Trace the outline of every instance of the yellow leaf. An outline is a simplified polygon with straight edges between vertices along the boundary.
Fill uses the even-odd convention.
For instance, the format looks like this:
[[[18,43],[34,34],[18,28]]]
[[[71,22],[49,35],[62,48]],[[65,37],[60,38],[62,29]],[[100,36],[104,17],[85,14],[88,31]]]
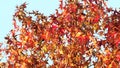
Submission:
[[[70,63],[70,66],[76,66],[72,63]]]
[[[78,37],[83,33],[80,32],[79,31],[76,35],[76,37]]]
[[[26,68],[26,63],[24,61],[21,65],[21,68]]]
[[[60,54],[63,54],[63,50],[60,50]]]
[[[28,61],[29,63],[33,63],[32,62],[29,58]]]
[[[98,27],[99,25],[97,23],[93,25],[93,29],[96,30],[100,27]]]
[[[89,22],[85,22],[85,25],[89,25],[91,23]]]
[[[42,49],[43,49],[44,52],[48,51],[47,50],[47,48],[45,44]]]
[[[67,55],[69,59],[71,56],[70,54]]]
[[[29,40],[28,39],[28,36],[25,36],[25,41]]]

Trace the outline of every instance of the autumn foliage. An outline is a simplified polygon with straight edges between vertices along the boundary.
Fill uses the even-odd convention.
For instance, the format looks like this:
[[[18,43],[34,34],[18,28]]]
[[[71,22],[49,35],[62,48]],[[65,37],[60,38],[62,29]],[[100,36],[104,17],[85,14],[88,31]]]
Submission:
[[[16,7],[17,9],[14,15],[13,16],[13,25],[14,27],[10,32],[5,38],[6,39],[7,47],[7,48],[3,50],[9,55],[8,58],[6,67],[11,68],[63,68],[87,68],[92,66],[96,68],[120,68],[120,16],[120,11],[115,10],[111,8],[107,7],[106,2],[105,0],[67,0],[64,2],[60,0],[60,4],[58,9],[56,9],[56,13],[49,16],[46,16],[38,11],[26,11],[26,7],[27,7],[26,3]],[[20,25],[17,24],[19,23]]]

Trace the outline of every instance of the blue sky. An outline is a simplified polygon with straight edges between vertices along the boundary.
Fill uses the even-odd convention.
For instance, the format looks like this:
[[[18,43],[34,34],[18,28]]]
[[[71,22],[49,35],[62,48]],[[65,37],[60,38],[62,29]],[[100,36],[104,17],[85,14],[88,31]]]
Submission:
[[[27,2],[28,3],[27,10],[31,10],[29,11],[34,10],[38,10],[46,15],[49,15],[55,12],[55,9],[57,9],[59,5],[59,0],[35,0],[37,1],[33,0],[10,0],[12,1],[8,0],[10,1],[4,0],[0,0],[0,42],[4,42],[4,37],[8,34],[10,30],[13,26],[12,25],[12,15],[14,14],[16,7],[15,9],[16,5],[19,5],[25,2]],[[117,10],[120,6],[120,1],[118,0],[109,0],[107,4],[108,4],[109,7],[117,8]]]
[[[18,5],[21,5],[22,3],[27,2],[28,3],[27,10],[30,11],[34,10],[38,10],[42,13],[43,13],[48,16],[49,15],[55,12],[55,9],[57,9],[59,5],[59,1],[57,0],[52,1],[54,0],[35,0],[37,1],[33,0],[10,0],[12,1],[8,0],[10,1],[4,0],[0,0],[0,42],[6,43],[5,42],[4,37],[6,36],[13,27],[12,22],[12,17],[14,13],[16,8],[14,8]],[[6,57],[3,57],[1,61],[4,62],[6,62]],[[53,62],[49,59],[48,59],[50,64]],[[4,51],[2,54],[5,56],[5,55]]]
[[[3,40],[6,35],[7,34],[8,34],[10,30],[13,26],[12,25],[12,15],[14,14],[16,7],[15,9],[16,5],[19,5],[25,2],[29,3],[28,4],[27,10],[31,10],[29,11],[34,10],[38,10],[46,15],[49,15],[55,12],[55,9],[57,9],[59,5],[59,1],[57,0],[52,1],[54,0],[35,0],[37,1],[33,0],[8,0],[10,1],[4,0],[0,0],[0,42],[3,42]]]

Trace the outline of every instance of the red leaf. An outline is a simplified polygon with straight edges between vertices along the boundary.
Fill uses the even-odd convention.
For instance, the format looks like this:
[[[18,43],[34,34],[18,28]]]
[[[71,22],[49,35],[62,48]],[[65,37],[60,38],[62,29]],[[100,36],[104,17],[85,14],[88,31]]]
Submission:
[[[90,3],[92,3],[92,0],[89,0]]]
[[[18,30],[19,28],[20,27],[16,24],[16,20],[14,18],[13,20],[13,24],[15,29]]]
[[[0,43],[0,48],[3,44],[4,43]]]
[[[58,25],[54,24],[52,25],[52,29],[54,29],[58,28]]]
[[[22,46],[22,43],[21,42],[17,42],[18,47],[19,46]]]
[[[12,37],[13,36],[15,36],[15,30],[11,30]]]
[[[60,34],[64,35],[63,34],[65,33],[65,29],[64,28],[60,28],[60,32],[59,30]]]
[[[82,44],[86,44],[88,42],[89,38],[88,36],[79,36],[78,38],[80,43]]]
[[[59,0],[60,3],[59,8],[62,9],[63,9],[63,0]]]
[[[80,22],[84,19],[83,18],[82,16],[78,16],[78,22]]]
[[[97,23],[99,21],[100,17],[99,15],[96,15],[94,19],[93,18],[93,23]]]
[[[13,18],[13,23],[15,30],[17,27],[16,20],[14,19]]]
[[[65,20],[66,22],[70,22],[72,19],[71,15],[68,13],[67,15],[66,13]]]
[[[74,13],[77,12],[77,5],[75,4],[69,4],[69,11],[74,12]]]
[[[27,21],[27,25],[30,26],[31,22],[32,21]]]
[[[120,43],[120,38],[115,40],[115,41],[116,46],[117,48]]]
[[[120,51],[117,51],[116,56],[116,60],[120,62]]]
[[[45,32],[45,34],[42,34],[41,37],[42,39],[47,41],[49,38],[49,32],[47,32],[49,31]]]

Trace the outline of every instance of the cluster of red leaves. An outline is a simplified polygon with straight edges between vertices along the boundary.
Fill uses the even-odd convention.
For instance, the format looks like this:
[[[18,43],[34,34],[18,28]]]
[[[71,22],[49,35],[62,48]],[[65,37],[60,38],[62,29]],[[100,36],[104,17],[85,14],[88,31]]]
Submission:
[[[57,68],[69,67],[78,68],[89,67],[92,62],[94,67],[95,65],[95,68],[104,67],[113,68],[111,67],[119,68],[120,60],[120,54],[119,56],[120,50],[120,31],[119,33],[120,25],[120,12],[109,9],[106,5],[104,0],[86,0],[82,1],[74,0],[67,0],[64,6],[62,0],[60,0],[60,7],[61,12],[60,13],[57,9],[55,15],[50,15],[49,17],[45,16],[37,11],[28,12],[25,10],[26,6],[26,3],[22,4],[21,6],[17,7],[17,11],[15,13],[13,21],[14,29],[12,29],[10,35],[4,38],[7,40],[7,44],[8,46],[5,53],[10,54],[7,64],[8,62],[8,67],[13,67],[18,68],[22,67],[23,68],[29,68],[33,67],[38,68],[44,67]],[[105,29],[108,28],[108,32],[105,34],[100,32],[100,36],[104,35],[106,36],[106,40],[97,41],[97,39],[93,35],[96,30],[96,32],[102,29]],[[17,19],[20,23],[21,22],[22,26],[18,26],[16,22]],[[53,61],[53,65],[49,65],[49,58]],[[102,46],[104,47],[104,51],[103,53],[99,52],[102,50],[101,47]],[[94,57],[99,58],[95,61],[92,60],[95,60],[91,58]],[[108,15],[109,12],[115,12],[109,16]],[[33,14],[36,18],[34,21],[33,16]],[[82,56],[84,55],[88,55],[86,57]],[[88,61],[86,58],[89,57]],[[101,26],[99,24],[102,22]]]
[[[116,11],[112,11],[114,12],[109,19],[111,19],[113,21],[111,22],[108,21],[107,29],[108,28],[109,28],[107,36],[108,36],[108,41],[109,43],[113,43],[115,46],[119,48],[120,42],[120,29],[119,31],[120,27],[120,23],[119,25],[120,21],[119,19],[120,15],[120,12],[119,12],[115,10]],[[110,41],[110,39],[111,39],[111,40]]]

